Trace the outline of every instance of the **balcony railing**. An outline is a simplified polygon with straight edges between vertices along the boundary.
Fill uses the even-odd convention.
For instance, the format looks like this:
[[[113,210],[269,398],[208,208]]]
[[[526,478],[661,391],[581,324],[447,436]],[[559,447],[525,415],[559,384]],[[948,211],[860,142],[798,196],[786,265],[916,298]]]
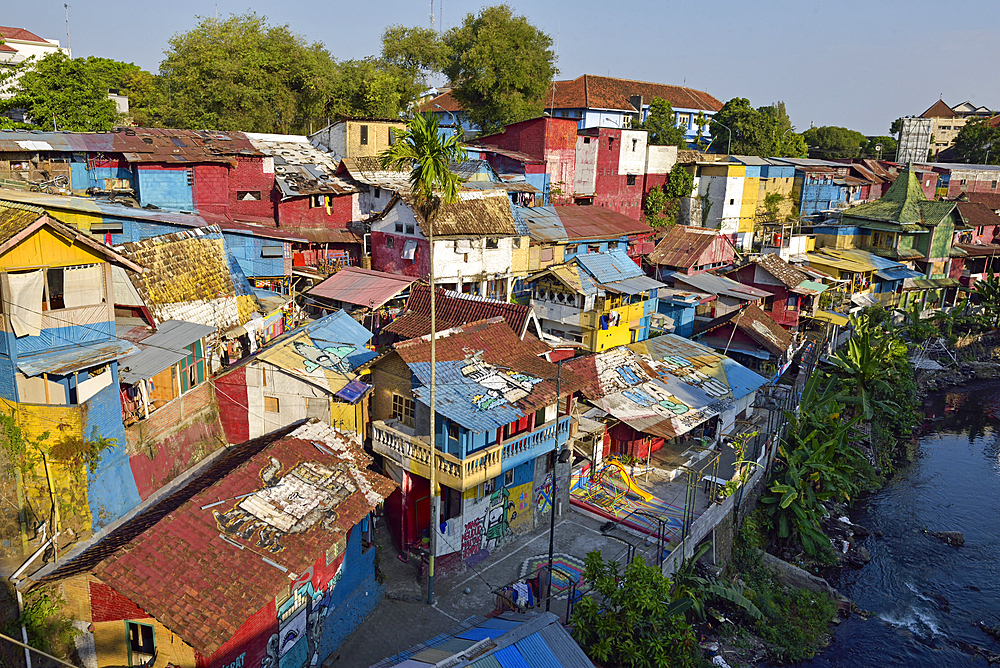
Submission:
[[[559,418],[558,422],[554,421],[533,431],[503,442],[502,453],[504,468],[510,468],[554,449],[557,436],[560,442],[565,443],[568,437],[572,420],[571,416],[566,415]]]
[[[372,427],[372,442],[375,451],[389,458],[406,470],[427,479],[430,475],[431,447],[427,438],[414,436],[408,428],[394,421],[374,421]],[[438,482],[453,489],[464,491],[501,474],[501,445],[494,445],[471,454],[464,459],[438,450],[435,459]]]

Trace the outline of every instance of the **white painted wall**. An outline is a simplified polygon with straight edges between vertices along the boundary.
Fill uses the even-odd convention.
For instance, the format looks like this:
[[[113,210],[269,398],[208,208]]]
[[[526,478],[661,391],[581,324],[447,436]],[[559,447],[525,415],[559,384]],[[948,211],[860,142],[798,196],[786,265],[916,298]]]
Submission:
[[[577,136],[576,149],[575,173],[573,190],[573,194],[595,194],[596,188],[596,170],[597,154],[599,143],[599,137],[589,137]]]
[[[744,182],[744,177],[731,176],[727,177],[702,175],[697,181],[699,195],[712,204],[706,222],[706,227],[718,229],[725,234],[737,234],[739,225]]]
[[[246,370],[249,435],[252,439],[288,425],[307,416],[309,398],[325,401],[328,409],[330,398],[328,394],[309,384],[265,362],[257,361],[249,363]],[[265,396],[278,398],[280,412],[266,412],[264,402]],[[264,382],[264,374],[266,374],[266,386]]]
[[[622,130],[621,137],[619,159],[619,175],[636,175],[643,174],[645,169],[648,134],[645,130]]]
[[[347,122],[338,122],[319,131],[309,136],[310,143],[339,157],[344,157],[347,153],[346,139],[347,129]]]
[[[670,173],[677,161],[678,146],[665,146],[647,145],[647,152],[645,168],[645,173],[650,174],[666,174]]]

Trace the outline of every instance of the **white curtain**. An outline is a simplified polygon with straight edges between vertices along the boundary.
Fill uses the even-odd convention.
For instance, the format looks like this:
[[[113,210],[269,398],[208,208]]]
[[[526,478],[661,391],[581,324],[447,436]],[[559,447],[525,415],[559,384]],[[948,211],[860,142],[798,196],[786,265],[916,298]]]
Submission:
[[[10,321],[16,337],[30,336],[39,336],[41,331],[43,287],[45,274],[43,269],[30,272],[7,274],[10,291]]]
[[[417,248],[417,241],[413,240],[406,240],[402,254],[402,259],[410,260],[412,261],[414,259]]]
[[[91,305],[96,305],[102,303],[103,297],[104,274],[103,265],[91,265],[80,267],[68,267],[64,269],[64,304],[66,308],[72,308]]]

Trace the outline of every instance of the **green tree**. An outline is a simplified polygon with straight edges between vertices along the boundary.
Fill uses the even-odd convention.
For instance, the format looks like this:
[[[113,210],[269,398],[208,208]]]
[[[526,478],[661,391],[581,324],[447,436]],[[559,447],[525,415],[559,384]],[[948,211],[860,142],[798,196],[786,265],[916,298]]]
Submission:
[[[864,147],[868,144],[868,140],[862,133],[837,126],[822,126],[808,129],[802,134],[809,147],[809,156],[814,158],[829,159],[858,157]]]
[[[457,201],[460,178],[449,169],[450,163],[467,160],[467,156],[454,133],[442,140],[437,117],[433,114],[417,114],[397,137],[396,142],[379,155],[382,168],[411,169],[410,184],[415,211],[431,230],[442,203],[451,203]]]
[[[444,35],[443,40],[448,49],[447,63],[443,70],[453,84],[452,94],[462,105],[471,120],[484,133],[496,132],[504,125],[539,116],[544,108],[544,97],[556,72],[554,54],[551,48],[552,39],[522,16],[515,16],[510,6],[500,5],[483,8],[478,15],[468,14],[461,25],[450,30]]]
[[[796,133],[782,102],[754,109],[747,98],[733,98],[712,118],[709,126],[714,152],[723,152],[728,149],[731,154],[740,155],[771,156],[779,155],[788,156],[805,154],[801,136]]]
[[[646,130],[648,134],[648,143],[652,145],[674,145],[686,149],[685,131],[677,124],[674,110],[669,102],[655,96],[650,103],[647,117],[645,121],[634,125],[635,129]]]
[[[903,126],[903,118],[896,118],[890,125],[890,135],[898,138]]]
[[[404,70],[416,73],[443,71],[448,61],[449,50],[447,45],[433,29],[421,27],[407,27],[400,25],[390,25],[384,32],[382,38],[382,58],[386,63],[399,67]]]
[[[1000,125],[993,125],[994,119],[981,118],[970,121],[958,132],[954,147],[954,153],[964,162],[972,164],[1000,164]]]
[[[658,568],[646,565],[641,556],[634,559],[620,574],[618,562],[605,562],[597,550],[585,557],[584,580],[594,588],[595,595],[582,598],[574,607],[571,619],[574,637],[590,658],[606,668],[658,668],[662,666],[688,667],[697,665],[695,635],[682,614],[692,606],[691,599],[672,601],[672,582]]]
[[[109,79],[100,62],[105,59],[71,59],[61,51],[51,53],[40,59],[29,58],[8,72],[13,96],[0,101],[0,111],[23,109],[33,125],[38,129],[51,130],[57,127],[62,130],[83,131],[108,131],[122,120],[114,102],[108,98]]]
[[[676,166],[671,172],[667,182],[661,187],[651,189],[644,199],[644,213],[647,224],[653,227],[672,226],[676,224],[681,198],[690,197],[694,188],[693,175],[687,170],[680,166]]]
[[[867,157],[878,158],[891,161],[895,160],[897,149],[897,140],[890,136],[876,136],[869,139],[862,150],[862,154]]]

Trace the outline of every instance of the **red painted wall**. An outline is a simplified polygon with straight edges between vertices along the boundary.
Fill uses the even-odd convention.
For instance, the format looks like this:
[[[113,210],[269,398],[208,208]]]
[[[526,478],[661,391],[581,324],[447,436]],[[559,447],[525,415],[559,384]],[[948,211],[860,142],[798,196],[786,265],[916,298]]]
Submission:
[[[344,230],[348,228],[353,216],[353,201],[359,196],[355,193],[347,195],[332,197],[332,204],[328,207],[322,207],[310,208],[311,196],[303,196],[278,202],[278,222],[280,227],[291,229],[333,229]]]
[[[644,180],[642,175],[635,176],[634,185],[627,185],[628,176],[619,173],[621,142],[621,131],[616,129],[601,128],[597,137],[598,147],[596,165],[597,172],[595,186],[596,195],[593,205],[608,208],[638,220],[643,220],[641,207],[644,190]]]
[[[756,265],[750,264],[735,272],[729,273],[728,277],[742,284],[770,292],[773,296],[770,302],[765,302],[764,311],[780,325],[787,329],[796,328],[799,322],[799,307],[791,310],[786,309],[789,295],[791,294],[787,288],[783,286],[768,284],[758,284],[753,281]],[[800,304],[803,296],[799,296]]]
[[[549,174],[552,184],[564,193],[557,198],[553,198],[552,204],[572,204],[572,190],[575,176],[577,121],[573,119],[544,117],[512,124],[506,127],[503,133],[484,137],[479,140],[482,144],[523,153],[544,164],[544,168],[536,171]],[[489,162],[497,170],[502,172],[526,169],[524,165],[508,158],[490,155]]]
[[[422,239],[418,240],[418,245],[413,261],[407,260],[401,257],[406,240],[414,238],[382,232],[372,232],[371,237],[372,263],[372,269],[383,272],[422,278],[429,276],[429,245],[427,241]],[[390,249],[387,244],[391,237],[393,245]]]
[[[216,397],[219,408],[220,420],[228,443],[242,443],[249,440],[249,426],[247,414],[248,398],[246,383],[246,367],[242,366],[216,378],[214,384],[216,388]]]
[[[261,218],[274,220],[274,207],[272,201],[272,192],[275,187],[273,173],[263,173],[263,158],[258,156],[237,156],[236,168],[229,172],[229,181],[228,200],[230,204],[230,215],[235,218],[246,217],[253,219]],[[260,191],[261,195],[260,201],[238,199],[238,191]]]
[[[119,593],[110,586],[102,583],[90,581],[89,583],[92,620],[94,623],[110,621],[142,619],[152,617],[148,613],[136,605],[129,599]]]
[[[194,165],[194,175],[193,196],[197,210],[202,213],[211,213],[224,215],[228,212],[229,204],[229,167],[225,165],[214,164]]]

